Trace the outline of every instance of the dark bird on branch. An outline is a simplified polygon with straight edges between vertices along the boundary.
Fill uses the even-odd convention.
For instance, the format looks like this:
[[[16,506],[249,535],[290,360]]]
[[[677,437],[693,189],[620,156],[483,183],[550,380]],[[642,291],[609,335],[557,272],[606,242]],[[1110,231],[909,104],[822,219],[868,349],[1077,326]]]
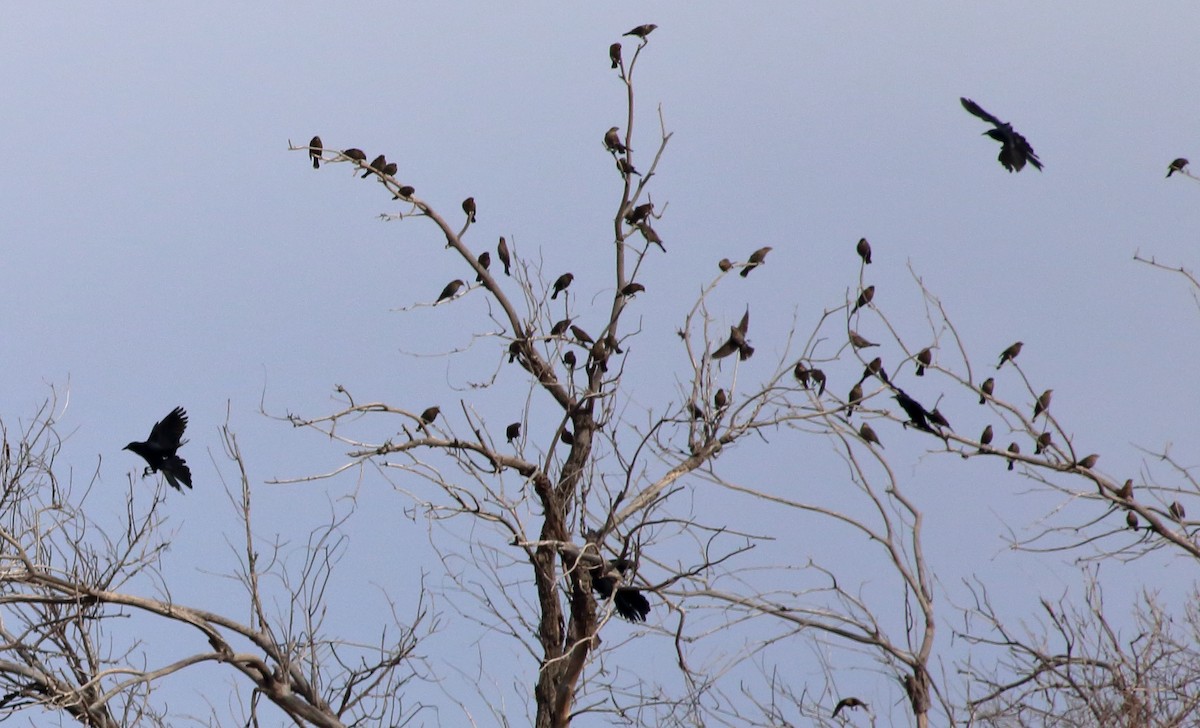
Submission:
[[[640,222],[637,226],[644,238],[648,243],[655,244],[665,253],[665,247],[661,238],[656,231],[652,228],[648,222]]]
[[[809,385],[810,377],[810,371],[806,366],[803,361],[799,361],[794,365],[793,374],[802,388],[807,389]]]
[[[509,443],[511,443],[520,437],[521,423],[519,422],[510,423],[506,428],[506,438]]]
[[[813,382],[817,383],[819,385],[818,394],[819,397],[823,395],[826,388],[827,380],[825,373],[819,369],[814,368],[809,370],[809,375]]]
[[[864,422],[859,429],[859,433],[863,440],[869,443],[875,444],[882,448],[884,447],[873,429],[868,423]]]
[[[368,169],[361,175],[361,178],[365,178],[374,173],[379,174],[387,163],[386,158],[384,154],[380,154],[368,165]]]
[[[953,429],[945,416],[941,413],[937,407],[934,407],[928,414],[929,420],[933,423],[944,429],[949,430]]]
[[[714,406],[719,411],[724,409],[728,403],[728,399],[724,389],[720,388],[714,395]]]
[[[573,433],[568,430],[564,429],[560,435],[560,439],[563,444],[570,446],[574,444],[574,440]]]
[[[500,236],[497,248],[498,257],[504,268],[504,272],[506,276],[511,275],[510,271],[511,261],[509,249],[506,240],[504,236]]]
[[[868,707],[866,703],[855,697],[848,697],[840,700],[836,705],[832,713],[831,718],[836,718],[841,710],[844,708],[849,708],[853,709],[858,708],[864,708]]]
[[[556,279],[553,284],[553,290],[551,298],[556,299],[558,294],[568,288],[571,284],[574,278],[573,274],[568,272],[563,274]]]
[[[879,346],[878,344],[868,340],[854,331],[849,331],[849,341],[855,349],[860,349]]]
[[[1043,454],[1050,445],[1052,441],[1052,436],[1051,432],[1047,431],[1040,434],[1036,440],[1035,449],[1035,454]]]
[[[629,565],[627,560],[619,558],[588,567],[593,590],[604,600],[612,600],[617,613],[626,620],[633,622],[645,622],[651,610],[649,602],[638,588],[622,584]]]
[[[645,291],[645,286],[640,283],[632,282],[622,287],[620,294],[625,297],[630,297],[640,292]]]
[[[1133,479],[1127,479],[1121,489],[1118,491],[1117,496],[1125,500],[1133,500]]]
[[[625,179],[630,175],[634,175],[641,176],[641,175],[627,158],[623,157],[618,157],[616,162],[618,170]]]
[[[916,376],[924,376],[927,367],[931,365],[932,359],[932,353],[930,348],[926,347],[919,352],[916,357],[917,363]]]
[[[572,319],[570,318],[566,318],[555,323],[550,330],[550,334],[553,336],[560,336],[566,332],[571,323]]]
[[[309,153],[314,169],[319,169],[323,151],[323,143],[319,136],[314,136],[309,143]]]
[[[612,69],[618,69],[622,59],[621,53],[622,49],[621,43],[617,42],[610,45],[609,52],[609,57],[612,63]]]
[[[1099,454],[1090,454],[1082,459],[1076,464],[1080,467],[1090,469],[1094,467],[1099,458]]]
[[[404,198],[411,198],[415,191],[415,187],[408,185],[403,185],[398,188],[396,193],[392,199],[394,200]]]
[[[436,406],[432,406],[425,409],[419,416],[419,429],[425,429],[426,426],[433,423],[440,413],[440,407]]]
[[[1033,419],[1035,419],[1040,415],[1047,411],[1052,398],[1053,389],[1047,389],[1039,396],[1035,404],[1033,415]]]
[[[863,396],[863,389],[860,382],[855,384],[850,391],[847,398],[847,405],[845,410],[847,417],[851,414],[855,406],[861,403]]]
[[[986,403],[986,399],[993,395],[995,382],[993,377],[989,377],[981,384],[980,391],[981,395],[978,403],[982,405]]]
[[[645,220],[653,212],[653,202],[647,202],[632,208],[625,216],[625,221],[631,225],[636,225]]]
[[[929,412],[918,402],[902,390],[897,388],[894,397],[910,419],[908,423],[920,430],[932,433],[935,433],[929,422]]]
[[[644,24],[638,26],[623,34],[623,36],[634,36],[644,40],[652,32],[658,27],[656,24]]]
[[[482,269],[487,270],[490,268],[491,258],[490,252],[485,250],[478,256],[477,261],[479,265]],[[483,283],[483,277],[481,273],[477,274],[476,281]]]
[[[994,126],[995,127],[983,133],[1002,144],[997,160],[1010,172],[1020,172],[1028,162],[1040,171],[1043,165],[1037,157],[1032,147],[1025,138],[1014,130],[1010,123],[1000,121],[968,98],[960,98],[963,107],[970,113]]]
[[[351,148],[343,151],[342,154],[348,158],[357,161],[365,161],[366,157],[365,153],[361,150],[356,148]]]
[[[862,381],[871,376],[876,377],[885,383],[889,383],[889,379],[887,374],[882,365],[882,361],[881,357],[876,357],[868,363],[860,380]]]
[[[577,366],[577,360],[575,352],[573,350],[569,350],[563,354],[562,359],[565,365],[572,370]]]
[[[1020,454],[1020,445],[1014,442],[1010,444],[1007,450],[1009,453],[1016,454]],[[1014,468],[1015,462],[1013,458],[1007,458],[1007,469],[1011,472]]]
[[[142,457],[148,463],[142,477],[155,472],[161,472],[170,486],[181,492],[180,482],[191,490],[192,482],[190,470],[185,461],[176,454],[178,448],[187,442],[182,438],[188,422],[187,414],[182,407],[177,407],[165,417],[154,425],[146,442],[131,442],[122,449],[129,450]]]
[[[398,171],[398,167],[397,163],[393,162],[388,162],[382,169],[382,174],[386,176],[394,176]]]
[[[437,300],[435,301],[435,305],[453,297],[466,284],[460,279],[455,279],[448,283],[443,289]]]
[[[989,446],[993,440],[994,434],[993,427],[989,424],[984,429],[980,436],[981,452],[984,447]]]
[[[588,333],[577,325],[571,325],[569,328],[577,340],[583,343],[590,345],[595,343]]]
[[[870,245],[866,238],[860,238],[855,249],[865,265],[871,264],[872,250]]]
[[[1185,167],[1190,163],[1186,158],[1176,158],[1170,163],[1166,177],[1169,178],[1174,172],[1183,172]]]
[[[1000,354],[999,361],[996,368],[998,371],[1007,361],[1015,361],[1015,358],[1020,354],[1024,342],[1018,341],[1008,347]]]
[[[870,285],[863,289],[858,297],[854,306],[851,310],[851,314],[870,303],[873,299],[875,292],[875,285]]]
[[[1173,501],[1169,508],[1170,514],[1178,521],[1183,521],[1187,515],[1183,505],[1178,501]]]
[[[1126,520],[1126,524],[1129,529],[1137,529],[1139,526],[1139,522],[1136,513],[1131,510],[1127,513]]]
[[[723,272],[728,272],[733,266],[732,262],[727,258],[722,258],[718,264],[719,269]]]
[[[751,254],[747,263],[740,273],[740,276],[744,278],[748,276],[751,271],[760,265],[763,264],[767,255],[773,248],[770,246],[765,246],[756,250]]]
[[[476,203],[473,197],[468,197],[462,201],[462,208],[470,223],[476,223]]]
[[[604,134],[604,144],[607,150],[615,154],[625,154],[628,150],[621,140],[619,134],[619,127],[613,126]]]

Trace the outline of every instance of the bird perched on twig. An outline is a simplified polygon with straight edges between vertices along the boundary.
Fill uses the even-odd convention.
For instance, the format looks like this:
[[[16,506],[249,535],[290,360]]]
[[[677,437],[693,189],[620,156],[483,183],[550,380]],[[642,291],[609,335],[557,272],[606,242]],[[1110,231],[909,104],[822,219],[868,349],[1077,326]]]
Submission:
[[[604,144],[607,150],[615,154],[625,154],[629,149],[621,142],[619,134],[619,127],[613,126],[604,134]]]
[[[309,143],[309,153],[314,169],[319,169],[323,151],[323,143],[319,136],[313,136]]]
[[[176,407],[166,416],[154,425],[148,439],[143,442],[131,442],[122,449],[129,450],[142,457],[148,463],[142,477],[155,472],[161,472],[171,486],[182,493],[181,483],[192,489],[192,479],[190,470],[185,461],[176,454],[179,447],[186,443],[182,438],[188,422],[187,414],[182,407]]]
[[[1166,177],[1169,178],[1174,172],[1183,172],[1185,167],[1190,163],[1186,158],[1176,158],[1170,163]]]
[[[348,158],[357,161],[365,161],[366,157],[365,153],[361,150],[356,148],[350,148],[343,151],[342,154]]]
[[[931,365],[932,359],[932,353],[930,348],[926,347],[919,352],[916,357],[917,363],[916,376],[924,376],[927,367]]]
[[[1052,398],[1053,390],[1051,389],[1047,389],[1039,396],[1035,403],[1033,414],[1033,419],[1036,419],[1040,415],[1047,412],[1049,406]]]
[[[435,305],[453,297],[466,284],[460,279],[455,279],[448,283],[443,289],[437,300],[435,301]]]
[[[989,377],[981,384],[979,404],[982,405],[986,403],[986,399],[992,395],[994,391],[995,382],[994,378]]]
[[[497,248],[498,257],[504,268],[504,272],[506,276],[512,275],[510,274],[511,261],[509,249],[506,240],[504,236],[500,236]]]
[[[740,273],[740,276],[744,278],[748,276],[751,271],[765,262],[765,258],[769,252],[773,249],[771,246],[765,246],[756,250],[751,254],[747,263]]]
[[[365,178],[373,173],[380,174],[387,163],[385,154],[380,154],[368,165],[368,169],[361,175],[361,178]]]
[[[896,387],[894,398],[909,417],[909,424],[918,429],[927,432],[933,433],[934,431],[929,422],[929,412],[918,402],[902,390]]]
[[[468,219],[468,222],[472,223],[476,223],[476,203],[473,197],[468,197],[462,201],[462,208]]]
[[[485,250],[478,256],[477,261],[480,267],[485,271],[490,268],[491,258],[490,252]],[[482,273],[478,273],[475,281],[482,283],[483,281],[483,277]]]
[[[854,306],[851,310],[851,314],[870,303],[873,299],[875,292],[875,285],[870,285],[863,289],[859,295]]]
[[[1023,342],[1019,341],[1006,348],[1000,355],[999,362],[996,368],[998,370],[1002,367],[1005,362],[1014,361],[1021,351],[1023,346]]]
[[[419,416],[419,428],[423,429],[428,425],[433,423],[440,413],[440,406],[431,406],[422,411],[422,412]]]
[[[1003,122],[983,109],[970,99],[960,98],[961,105],[970,113],[994,126],[995,127],[983,133],[1002,144],[997,160],[1010,172],[1020,172],[1028,162],[1040,171],[1043,165],[1037,157],[1032,147],[1025,138],[1014,130],[1010,123]]]
[[[875,444],[882,448],[884,447],[873,429],[868,423],[864,422],[860,428],[859,433],[863,440],[869,443]]]
[[[553,289],[551,299],[556,299],[558,294],[568,288],[571,284],[574,278],[573,274],[568,272],[561,275],[555,280],[552,287]]]
[[[851,330],[849,333],[849,341],[855,349],[860,349],[880,346],[878,344],[870,341],[856,332]]]
[[[645,40],[648,35],[658,27],[656,24],[644,24],[638,26],[623,34],[623,36],[633,36]]]
[[[872,250],[870,245],[866,238],[860,238],[856,246],[856,251],[866,266],[872,263]]]
[[[521,423],[519,422],[510,423],[506,428],[506,438],[509,443],[511,443],[520,437]]]
[[[621,43],[617,42],[611,44],[609,50],[609,57],[612,63],[612,69],[618,69],[622,59],[621,54],[622,48]]]

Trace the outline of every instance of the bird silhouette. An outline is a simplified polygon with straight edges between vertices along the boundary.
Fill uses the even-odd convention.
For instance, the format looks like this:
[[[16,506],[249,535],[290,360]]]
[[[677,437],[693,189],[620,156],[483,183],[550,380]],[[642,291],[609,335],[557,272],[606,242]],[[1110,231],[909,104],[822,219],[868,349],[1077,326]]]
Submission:
[[[348,158],[357,161],[365,161],[366,157],[365,153],[361,150],[356,148],[350,148],[343,151],[342,154]]]
[[[873,299],[875,292],[875,285],[870,285],[863,289],[859,295],[854,306],[851,310],[851,314],[870,303]]]
[[[511,261],[509,249],[506,240],[504,236],[500,236],[497,248],[498,257],[504,268],[504,272],[506,276],[511,275],[510,271]]]
[[[609,57],[612,63],[612,69],[617,69],[622,60],[621,53],[622,48],[621,43],[617,42],[610,45],[609,50]]]
[[[924,376],[927,367],[931,365],[932,359],[931,349],[927,347],[918,352],[916,357],[917,363],[916,376]]]
[[[509,444],[520,437],[521,423],[519,422],[510,423],[506,428],[506,438]]]
[[[1043,165],[1026,139],[1014,130],[1010,123],[1003,122],[983,109],[970,99],[960,98],[961,105],[970,113],[994,126],[994,128],[983,133],[1002,144],[997,160],[1010,172],[1020,172],[1028,162],[1040,171]]]
[[[638,26],[623,34],[623,36],[633,36],[645,40],[648,35],[658,27],[656,24],[644,24]]]
[[[478,256],[477,261],[480,267],[485,271],[490,268],[491,260],[490,252],[485,250]],[[483,282],[483,277],[482,273],[478,273],[476,279],[477,282]]]
[[[431,406],[422,411],[422,412],[419,416],[419,428],[424,429],[426,425],[432,424],[440,413],[440,406]]]
[[[556,279],[553,284],[553,290],[551,299],[556,299],[558,294],[568,288],[571,284],[574,278],[573,274],[568,272],[563,274]]]
[[[979,404],[983,405],[986,403],[986,399],[992,395],[994,391],[995,379],[989,376],[982,384],[980,388],[980,395]]]
[[[909,424],[920,430],[932,433],[935,432],[929,423],[929,412],[918,402],[902,390],[896,387],[894,398],[909,417]]]
[[[748,276],[751,271],[760,265],[763,264],[767,255],[773,248],[770,246],[765,246],[756,250],[751,254],[747,263],[740,273],[740,276],[744,278]]]
[[[1035,419],[1040,415],[1047,412],[1049,406],[1052,398],[1053,390],[1051,389],[1047,389],[1039,396],[1035,404],[1033,415],[1033,419]]]
[[[1186,158],[1176,158],[1170,163],[1166,177],[1169,178],[1174,172],[1183,172],[1185,167],[1190,163]]]
[[[613,126],[604,134],[604,144],[607,150],[615,154],[623,154],[628,151],[627,147],[621,142],[619,134],[619,127]]]
[[[435,304],[452,298],[465,284],[461,279],[454,279],[444,287]]]
[[[1014,361],[1021,351],[1023,346],[1023,342],[1018,341],[1008,347],[1000,354],[999,361],[996,368],[998,370],[1002,367],[1005,362]]]
[[[129,450],[142,457],[148,464],[142,476],[161,471],[170,486],[182,493],[181,483],[192,489],[192,479],[190,470],[185,461],[176,454],[179,447],[187,442],[182,438],[188,422],[187,414],[182,407],[177,407],[166,416],[154,425],[148,439],[143,442],[131,442],[122,449]]]
[[[380,154],[368,165],[368,169],[361,175],[361,178],[365,178],[374,173],[379,174],[386,165],[386,157],[384,154]]]
[[[619,558],[607,561],[603,564],[589,567],[592,589],[603,599],[612,600],[618,615],[631,622],[645,622],[651,610],[649,602],[638,588],[621,584],[629,567],[627,559]]]
[[[323,151],[323,143],[319,136],[314,136],[309,143],[309,153],[314,169],[319,169]]]
[[[869,443],[875,444],[882,448],[884,447],[880,441],[877,434],[869,424],[864,422],[860,428],[859,433],[863,440]]]
[[[849,341],[855,349],[860,349],[880,346],[878,344],[870,341],[856,332],[851,330],[849,333]]]
[[[841,710],[845,708],[850,708],[852,709],[868,707],[866,703],[855,697],[848,697],[840,700],[836,705],[832,713],[831,718],[836,718]]]
[[[470,223],[476,223],[476,203],[474,197],[469,197],[462,201],[462,208]]]
[[[870,245],[866,238],[860,238],[855,249],[865,265],[871,264],[872,250]]]

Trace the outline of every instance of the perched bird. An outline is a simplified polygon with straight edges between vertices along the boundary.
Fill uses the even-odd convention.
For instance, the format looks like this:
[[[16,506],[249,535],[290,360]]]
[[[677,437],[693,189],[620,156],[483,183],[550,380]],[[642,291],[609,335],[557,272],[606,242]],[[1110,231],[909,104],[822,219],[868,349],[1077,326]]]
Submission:
[[[479,265],[482,269],[487,270],[490,268],[491,258],[490,252],[485,250],[478,256],[477,261]],[[482,273],[477,274],[476,281],[482,283],[483,279]]]
[[[917,363],[916,376],[924,376],[926,368],[931,365],[932,357],[931,349],[927,347],[918,352],[916,357]]]
[[[989,424],[984,429],[980,437],[980,442],[981,446],[980,451],[982,451],[983,447],[989,446],[993,440],[994,434],[993,427]]]
[[[648,601],[638,588],[621,584],[629,567],[627,559],[619,558],[589,567],[592,589],[603,599],[612,600],[617,613],[626,620],[632,622],[645,622],[651,609]]]
[[[793,374],[800,386],[806,389],[809,385],[810,377],[810,371],[806,366],[803,361],[799,361],[794,365]]]
[[[1127,479],[1121,489],[1118,491],[1117,496],[1125,500],[1133,500],[1133,479]]]
[[[1178,501],[1173,501],[1169,508],[1170,514],[1178,521],[1183,521],[1187,515],[1183,505]]]
[[[322,141],[319,136],[314,136],[309,143],[309,155],[312,160],[313,168],[315,169],[319,169],[323,151],[323,146]]]
[[[646,219],[653,211],[653,202],[647,202],[632,208],[625,216],[625,221],[631,225],[636,225]]]
[[[556,299],[558,294],[568,288],[571,284],[574,278],[573,274],[568,272],[563,274],[556,279],[553,284],[553,290],[551,298]]]
[[[999,362],[996,368],[998,370],[1002,367],[1005,362],[1012,361],[1020,354],[1024,342],[1018,341],[1006,348],[1000,355]]]
[[[440,413],[440,407],[436,406],[431,406],[422,411],[418,418],[420,422],[419,427],[424,428],[425,426],[433,423]]]
[[[612,63],[612,69],[618,69],[622,59],[621,54],[622,48],[621,43],[617,42],[611,44],[609,50],[609,57]]]
[[[714,405],[717,410],[722,410],[728,405],[728,399],[724,389],[720,388],[714,395]]]
[[[1046,412],[1050,404],[1053,390],[1051,389],[1047,389],[1039,396],[1034,406],[1033,419]]]
[[[566,318],[555,323],[550,330],[550,335],[555,336],[559,336],[565,333],[572,322],[572,318]]]
[[[388,162],[381,170],[383,175],[388,176],[394,176],[398,171],[398,167],[397,163],[393,162]]]
[[[520,437],[521,422],[515,422],[508,425],[506,429],[506,438],[509,443],[511,443]]]
[[[764,262],[767,255],[773,248],[770,246],[765,246],[756,250],[751,254],[747,263],[740,273],[743,278],[747,277],[752,270],[760,265]]]
[[[809,375],[812,381],[819,385],[818,396],[823,396],[824,392],[826,388],[827,380],[825,373],[819,369],[814,368],[809,370]]]
[[[1020,454],[1020,448],[1018,444],[1014,442],[1010,444],[1008,448],[1008,452],[1014,454]],[[1014,459],[1010,457],[1011,458],[1007,458],[1008,465],[1007,468],[1011,472],[1014,468]]]
[[[897,388],[894,398],[909,417],[909,424],[918,429],[927,432],[933,433],[934,431],[930,425],[928,420],[929,412],[918,402],[902,390]]]
[[[631,175],[641,176],[641,173],[637,171],[631,162],[630,163],[626,157],[618,157],[616,163],[617,167],[623,178],[626,178]]]
[[[644,24],[638,26],[623,34],[623,36],[634,36],[644,40],[647,36],[657,28],[657,24]]]
[[[464,281],[460,279],[455,279],[448,283],[443,289],[435,303],[436,304],[451,298],[465,285]]]
[[[655,244],[665,253],[665,247],[662,239],[654,229],[650,226],[648,222],[640,222],[637,226],[644,238],[648,243]]]
[[[148,464],[142,476],[161,471],[170,486],[181,492],[180,483],[192,489],[192,479],[190,470],[185,461],[176,454],[179,447],[187,442],[182,438],[188,422],[187,414],[182,407],[176,407],[166,416],[154,425],[148,439],[143,442],[131,442],[122,449],[129,450],[142,457]]]
[[[941,413],[937,407],[936,407],[927,413],[930,421],[942,428],[949,430],[953,429],[945,416]]]
[[[1035,454],[1041,454],[1049,447],[1052,441],[1052,435],[1050,431],[1047,431],[1040,434],[1036,440],[1035,449]]]
[[[1090,469],[1094,467],[1098,460],[1099,456],[1098,454],[1090,454],[1082,459],[1076,464],[1080,467]]]
[[[1139,521],[1135,512],[1131,510],[1127,512],[1126,519],[1126,524],[1129,529],[1137,529],[1139,526]]]
[[[882,448],[884,447],[873,429],[868,423],[864,422],[859,429],[859,433],[862,439],[867,442],[878,445]]]
[[[509,250],[506,240],[504,236],[500,236],[497,248],[498,257],[504,268],[505,275],[511,275],[510,271],[511,261]]]
[[[572,370],[577,366],[577,360],[575,352],[573,350],[569,350],[563,354],[562,359],[565,365]]]
[[[689,412],[693,420],[700,420],[705,418],[703,409],[700,408],[694,400],[688,402],[688,406]]]
[[[508,362],[513,363],[518,356],[521,356],[521,342],[518,340],[514,340],[509,344],[508,349],[509,358]]]
[[[415,191],[415,187],[408,185],[402,185],[397,190],[392,199],[411,198]]]
[[[631,297],[637,293],[645,291],[645,286],[640,283],[632,282],[621,288],[620,295],[627,297]]]
[[[888,376],[883,368],[881,357],[876,357],[868,363],[860,380],[860,382],[871,376],[874,376],[886,383],[890,382]]]
[[[374,173],[380,173],[387,164],[385,154],[380,154],[368,165],[368,169],[361,175],[361,178],[365,178]]]
[[[1043,165],[1037,157],[1032,147],[1023,136],[1015,131],[1009,123],[1001,121],[967,98],[960,98],[961,104],[968,112],[989,123],[995,127],[983,133],[1002,144],[997,160],[1010,172],[1020,172],[1028,162],[1040,171]]]
[[[619,127],[613,126],[604,134],[604,144],[607,150],[615,154],[625,154],[628,150],[626,146],[621,142],[619,134]]]
[[[871,264],[872,249],[866,238],[860,238],[855,249],[865,265]]]
[[[855,313],[858,310],[872,301],[875,293],[875,285],[870,285],[863,289],[857,299],[855,305],[851,310],[851,314]]]
[[[852,413],[854,406],[860,404],[863,397],[863,389],[860,382],[855,384],[850,391],[847,398],[846,414],[849,415]]]
[[[868,707],[866,703],[855,697],[848,697],[840,700],[836,705],[832,713],[831,718],[836,718],[841,710],[844,708],[863,708]]]
[[[981,395],[978,403],[982,405],[986,403],[986,399],[993,394],[995,382],[993,377],[989,377],[981,384],[980,391]]]
[[[564,429],[560,435],[560,439],[562,443],[569,446],[574,444],[574,440],[573,433],[568,430]]]
[[[571,325],[569,328],[577,340],[586,344],[590,345],[595,343],[588,333],[577,325]]]
[[[879,346],[878,344],[868,340],[854,331],[849,331],[849,341],[855,349],[860,349]]]
[[[732,262],[727,258],[722,258],[718,264],[719,269],[723,272],[728,272],[733,266]]]
[[[1170,163],[1166,177],[1169,178],[1174,172],[1183,172],[1185,167],[1190,163],[1186,158],[1176,158]]]
[[[469,197],[462,201],[462,208],[468,219],[468,222],[472,223],[476,223],[476,203],[473,197]]]
[[[366,157],[365,153],[361,150],[356,148],[351,148],[343,151],[342,154],[348,158],[357,161],[365,161]]]

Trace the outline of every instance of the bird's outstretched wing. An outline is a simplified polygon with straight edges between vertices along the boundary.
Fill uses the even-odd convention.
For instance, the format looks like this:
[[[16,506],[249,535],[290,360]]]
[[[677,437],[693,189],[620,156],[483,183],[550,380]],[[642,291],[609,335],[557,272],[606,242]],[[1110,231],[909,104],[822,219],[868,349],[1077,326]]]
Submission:
[[[999,127],[1004,124],[999,119],[992,115],[970,99],[964,97],[960,97],[960,101],[963,107],[970,113],[985,121]]]
[[[154,425],[148,439],[149,443],[165,451],[173,452],[180,446],[188,420],[185,410],[181,407],[177,407],[160,421]]]

